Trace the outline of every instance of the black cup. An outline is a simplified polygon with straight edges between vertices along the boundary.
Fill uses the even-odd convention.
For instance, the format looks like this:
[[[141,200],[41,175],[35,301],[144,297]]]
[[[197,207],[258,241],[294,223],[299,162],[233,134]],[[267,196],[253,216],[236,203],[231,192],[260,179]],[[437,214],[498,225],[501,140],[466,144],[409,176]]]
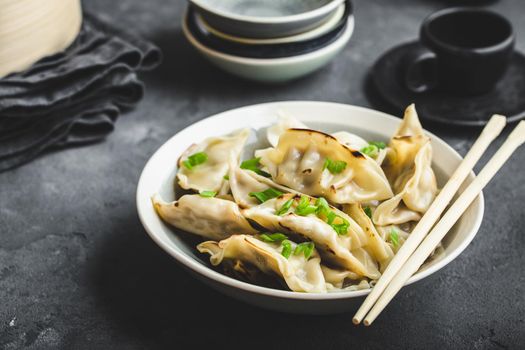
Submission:
[[[479,8],[466,8],[460,7],[443,9],[432,14],[426,18],[422,24],[420,32],[420,41],[423,46],[415,48],[405,55],[402,64],[402,77],[407,88],[414,92],[419,93],[435,89],[458,95],[479,95],[490,91],[504,74],[509,64],[514,47],[515,39],[511,23],[504,17],[494,12]]]

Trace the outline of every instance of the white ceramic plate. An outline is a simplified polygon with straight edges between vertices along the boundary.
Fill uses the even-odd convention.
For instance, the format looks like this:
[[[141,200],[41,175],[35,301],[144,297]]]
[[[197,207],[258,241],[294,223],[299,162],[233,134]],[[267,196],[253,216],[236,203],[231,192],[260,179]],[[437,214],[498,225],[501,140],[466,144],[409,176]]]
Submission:
[[[186,23],[186,19],[183,20],[182,27],[185,36],[193,47],[197,49],[205,58],[218,67],[234,75],[244,78],[261,82],[270,83],[277,83],[295,79],[308,74],[322,67],[332,60],[345,46],[351,38],[354,28],[354,20],[353,15],[348,17],[346,27],[339,37],[331,43],[315,51],[300,55],[288,57],[266,59],[242,57],[224,53],[207,47],[193,36]]]
[[[181,237],[189,234],[167,226],[156,214],[150,200],[153,194],[158,193],[166,200],[174,200],[173,187],[177,160],[180,155],[190,144],[198,142],[207,137],[227,134],[240,128],[249,127],[258,130],[273,124],[276,120],[278,111],[282,111],[297,118],[308,125],[326,132],[345,130],[353,132],[369,140],[380,140],[387,141],[400,123],[400,119],[374,110],[348,105],[325,102],[290,101],[260,104],[227,111],[200,121],[179,132],[158,149],[146,164],[139,181],[136,198],[139,217],[147,232],[158,245],[201,280],[218,290],[226,294],[252,304],[281,311],[300,313],[325,314],[355,310],[364,295],[368,294],[369,290],[345,291],[324,294],[318,293],[314,294],[300,293],[257,286],[234,279],[208,268],[207,257],[200,254]],[[464,250],[474,237],[482,221],[484,204],[482,194],[480,194],[443,241],[444,252],[428,263],[407,282],[413,283],[437,271],[452,261]],[[461,161],[461,156],[442,140],[429,133],[434,151],[433,166],[441,187]],[[471,174],[466,183],[470,183],[475,175]]]

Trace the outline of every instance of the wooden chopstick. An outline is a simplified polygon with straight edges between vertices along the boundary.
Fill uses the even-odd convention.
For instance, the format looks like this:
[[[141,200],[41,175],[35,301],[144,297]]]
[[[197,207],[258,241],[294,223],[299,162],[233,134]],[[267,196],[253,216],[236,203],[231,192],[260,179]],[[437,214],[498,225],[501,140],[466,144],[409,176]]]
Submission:
[[[500,133],[503,129],[506,123],[505,117],[498,115],[493,115],[472,147],[436,198],[425,214],[408,237],[387,267],[378,281],[353,318],[353,324],[359,324],[366,314],[384,291],[388,284],[401,268],[422,241],[438,219],[457,191],[465,179],[491,143]]]
[[[374,306],[365,318],[364,323],[367,326],[371,324],[397,293],[408,279],[415,273],[447,233],[482,190],[499,170],[517,148],[525,142],[525,121],[521,121],[508,137],[506,141],[488,162],[478,175],[446,212],[442,218],[430,232],[421,244],[403,266],[392,280]]]

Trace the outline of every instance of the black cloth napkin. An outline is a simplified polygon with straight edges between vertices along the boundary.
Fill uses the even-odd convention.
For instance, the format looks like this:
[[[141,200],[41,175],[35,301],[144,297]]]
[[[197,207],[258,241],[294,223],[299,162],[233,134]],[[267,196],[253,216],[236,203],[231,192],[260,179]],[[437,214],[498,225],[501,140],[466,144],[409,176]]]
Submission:
[[[161,51],[151,43],[131,35],[104,22],[93,15],[85,13],[82,28],[76,40],[63,52],[40,60],[24,72],[16,73],[0,79],[0,172],[15,167],[31,160],[46,150],[100,141],[114,129],[115,122],[121,112],[134,107],[143,96],[144,86],[136,76],[136,71],[153,69],[161,62]]]

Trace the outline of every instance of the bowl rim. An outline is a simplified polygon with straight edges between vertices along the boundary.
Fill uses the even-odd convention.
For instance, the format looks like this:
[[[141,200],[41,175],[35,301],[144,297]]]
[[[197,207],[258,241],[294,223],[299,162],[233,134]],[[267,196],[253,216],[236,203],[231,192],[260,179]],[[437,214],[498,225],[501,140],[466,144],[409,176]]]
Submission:
[[[189,33],[200,43],[208,48],[222,53],[239,57],[261,59],[285,58],[298,56],[319,50],[338,40],[345,32],[348,22],[348,18],[352,13],[351,6],[343,6],[343,13],[335,25],[326,32],[308,39],[301,41],[278,43],[271,43],[254,45],[232,41],[216,36],[205,28],[198,20],[199,13],[195,10],[193,6],[188,6],[186,13],[183,19]]]
[[[147,170],[159,155],[167,148],[174,138],[184,131],[191,127],[197,127],[212,119],[221,119],[224,115],[234,111],[241,112],[249,109],[274,106],[279,107],[296,104],[323,104],[327,106],[337,106],[364,112],[372,112],[388,119],[400,122],[400,118],[369,108],[335,102],[299,100],[295,101],[283,101],[271,102],[249,105],[224,111],[202,119],[180,130],[163,143],[153,154],[146,163],[142,171],[138,182],[136,194],[136,205],[139,218],[146,232],[155,243],[182,265],[197,274],[209,280],[230,288],[236,288],[247,292],[269,297],[282,299],[309,300],[321,301],[347,299],[364,296],[370,293],[371,289],[367,289],[351,291],[341,291],[329,293],[305,293],[274,289],[244,282],[233,278],[216,271],[185,254],[177,251],[169,245],[164,243],[149,226],[145,214],[145,210],[154,210],[150,200],[143,204],[144,198],[150,198],[151,194],[143,193],[142,187],[146,180]],[[479,231],[484,215],[484,200],[483,191],[478,195],[479,201],[479,208],[471,230],[468,235],[458,246],[455,250],[445,256],[434,265],[426,268],[412,276],[404,285],[409,285],[431,275],[446,266],[463,252]],[[425,130],[426,134],[442,143],[455,157],[462,159],[461,155],[446,142],[429,131]]]
[[[241,22],[261,24],[289,24],[289,23],[305,21],[327,14],[336,8],[340,4],[345,0],[331,0],[324,5],[313,10],[308,11],[292,15],[271,17],[263,17],[244,15],[237,14],[218,9],[215,9],[207,4],[205,0],[188,0],[194,5],[199,8],[204,10],[209,13],[223,18],[228,20],[232,20]]]
[[[269,38],[252,38],[235,35],[220,31],[221,30],[212,27],[200,13],[195,13],[196,21],[199,23],[211,34],[224,40],[241,44],[252,45],[265,45],[286,44],[307,41],[327,33],[333,29],[344,17],[349,0],[345,0],[342,4],[338,6],[332,15],[330,15],[328,19],[319,26],[304,32],[283,37]]]
[[[269,66],[280,64],[294,64],[324,56],[326,53],[338,48],[343,45],[346,44],[353,34],[355,23],[353,14],[349,15],[347,20],[346,27],[337,39],[318,49],[310,52],[294,56],[274,58],[250,58],[224,53],[210,48],[205,45],[196,39],[187,26],[186,19],[187,11],[183,18],[182,25],[182,30],[184,35],[191,45],[199,51],[207,56],[210,56],[225,61],[246,65]]]

